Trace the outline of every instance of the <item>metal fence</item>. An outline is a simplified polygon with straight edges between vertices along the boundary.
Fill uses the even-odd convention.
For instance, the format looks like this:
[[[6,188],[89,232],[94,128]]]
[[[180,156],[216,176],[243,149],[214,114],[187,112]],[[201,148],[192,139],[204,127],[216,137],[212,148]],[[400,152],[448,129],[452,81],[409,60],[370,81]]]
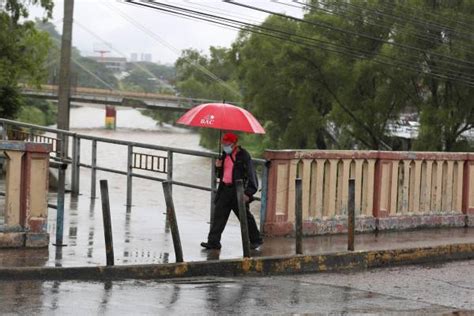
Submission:
[[[90,194],[91,198],[96,198],[97,171],[103,171],[123,175],[127,178],[126,199],[127,208],[132,206],[132,200],[133,178],[141,178],[160,182],[167,181],[171,184],[210,192],[211,206],[211,220],[213,213],[213,202],[217,187],[217,180],[214,165],[218,157],[217,153],[192,150],[105,138],[82,134],[4,119],[0,119],[2,140],[11,140],[41,142],[53,144],[53,150],[51,154],[51,161],[65,163],[69,165],[71,184],[71,193],[77,196],[80,192],[80,174],[81,168],[87,168],[91,170],[91,179]],[[211,179],[208,186],[199,185],[173,180],[173,159],[176,154],[204,157],[211,159]],[[122,170],[109,168],[97,161],[97,143],[106,143],[127,147],[127,161],[126,168]],[[267,188],[268,166],[264,159],[253,159],[254,164],[258,168],[262,182],[260,197],[256,196],[256,200],[261,200],[260,218],[262,223],[265,217]],[[86,139],[91,142],[91,158],[89,164],[81,161],[81,147]],[[71,148],[71,154],[61,152],[62,147]],[[144,152],[149,150],[167,154],[166,155]],[[61,142],[65,142],[65,146],[61,146]],[[45,133],[55,134],[46,136]],[[143,173],[136,173],[139,169]]]

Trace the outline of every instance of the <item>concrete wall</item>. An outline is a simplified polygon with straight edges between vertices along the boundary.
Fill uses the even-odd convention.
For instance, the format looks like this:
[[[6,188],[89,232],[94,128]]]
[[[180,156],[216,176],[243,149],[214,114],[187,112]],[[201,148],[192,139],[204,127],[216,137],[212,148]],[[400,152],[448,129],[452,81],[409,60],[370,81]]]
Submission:
[[[267,151],[265,155],[271,162],[268,187],[268,199],[264,229],[267,235],[285,235],[294,233],[295,191],[295,180],[298,176],[303,182],[303,230],[306,235],[347,232],[348,179],[355,178],[355,192],[356,230],[364,231],[444,226],[458,226],[472,225],[474,216],[474,154],[464,153],[402,152],[364,151],[286,151]]]
[[[47,203],[48,185],[49,161],[49,153],[52,149],[52,146],[48,144],[30,143],[18,141],[0,141],[0,149],[4,154],[6,158],[5,195],[4,223],[0,235],[0,247],[48,247],[49,237],[47,231],[47,225],[48,207]]]

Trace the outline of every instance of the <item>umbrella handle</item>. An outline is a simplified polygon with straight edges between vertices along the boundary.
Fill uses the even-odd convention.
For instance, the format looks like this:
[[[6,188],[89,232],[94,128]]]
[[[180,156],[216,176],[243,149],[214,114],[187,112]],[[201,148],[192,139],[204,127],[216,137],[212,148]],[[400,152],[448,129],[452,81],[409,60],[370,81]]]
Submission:
[[[220,161],[222,159],[221,144],[222,135],[222,131],[223,130],[219,129],[219,133],[218,148],[219,157]]]

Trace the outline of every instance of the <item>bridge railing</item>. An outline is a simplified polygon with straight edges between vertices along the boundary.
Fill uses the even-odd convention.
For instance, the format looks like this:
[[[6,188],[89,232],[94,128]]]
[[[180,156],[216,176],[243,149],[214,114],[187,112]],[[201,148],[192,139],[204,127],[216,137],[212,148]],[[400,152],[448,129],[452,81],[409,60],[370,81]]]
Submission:
[[[78,195],[80,191],[80,182],[81,168],[91,169],[90,198],[96,198],[97,171],[108,172],[125,176],[127,181],[126,207],[132,207],[132,200],[133,178],[138,178],[161,182],[168,181],[173,185],[181,186],[210,192],[211,206],[211,217],[213,210],[213,203],[217,185],[216,173],[214,169],[215,161],[218,157],[217,153],[162,146],[136,142],[99,137],[25,123],[0,118],[2,140],[14,140],[44,142],[53,144],[53,151],[50,156],[51,160],[69,163],[71,190],[72,195]],[[208,158],[210,162],[209,167],[210,181],[207,185],[178,181],[174,177],[174,158],[177,154]],[[99,143],[122,146],[126,151],[126,162],[122,168],[113,169],[98,160],[97,149]],[[261,159],[253,159],[254,164],[261,170],[262,188],[256,199],[261,201],[261,219],[263,219],[266,208],[266,182],[268,171],[266,161]],[[81,157],[81,147],[86,145],[90,146],[90,159],[87,163]],[[65,141],[68,145],[68,154],[62,156],[60,143]]]
[[[474,217],[474,154],[468,153],[401,152],[366,151],[266,151],[266,158],[271,161],[266,218],[266,232],[275,235],[292,233],[294,224],[295,194],[295,178],[301,178],[303,183],[303,216],[305,233],[314,234],[346,231],[349,179],[355,179],[355,209],[359,231],[369,231],[379,229],[413,228],[423,226],[462,226],[471,224]]]

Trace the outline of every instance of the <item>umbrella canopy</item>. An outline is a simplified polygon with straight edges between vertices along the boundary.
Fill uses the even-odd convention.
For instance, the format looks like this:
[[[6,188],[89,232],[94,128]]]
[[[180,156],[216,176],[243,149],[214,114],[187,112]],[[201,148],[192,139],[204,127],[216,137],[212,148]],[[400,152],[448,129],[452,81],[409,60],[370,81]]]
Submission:
[[[191,109],[178,119],[177,123],[189,126],[203,127],[224,130],[241,131],[250,133],[261,134],[265,133],[264,129],[251,113],[244,109],[230,104],[222,103],[208,103],[206,104],[202,104]]]

